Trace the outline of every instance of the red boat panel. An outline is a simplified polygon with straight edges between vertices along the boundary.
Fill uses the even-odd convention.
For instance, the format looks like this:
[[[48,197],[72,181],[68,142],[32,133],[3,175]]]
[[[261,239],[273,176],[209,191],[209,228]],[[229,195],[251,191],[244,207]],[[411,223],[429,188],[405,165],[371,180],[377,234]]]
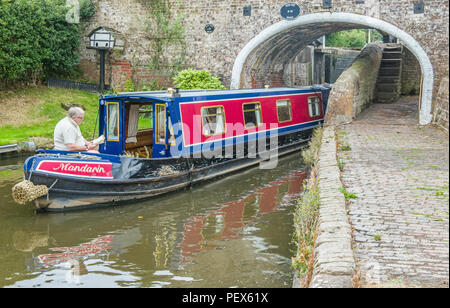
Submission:
[[[257,131],[262,132],[276,127],[281,128],[310,122],[323,119],[323,105],[320,103],[320,115],[310,118],[308,106],[308,97],[318,96],[322,99],[321,91],[314,93],[306,93],[286,95],[226,100],[205,101],[180,103],[180,112],[183,125],[183,136],[185,146],[189,146],[214,141],[222,140],[228,138],[250,134]],[[216,135],[208,136],[203,135],[202,130],[202,124],[201,109],[205,107],[220,107],[221,105],[224,109],[226,128],[225,133]],[[262,126],[250,128],[244,128],[244,123],[243,104],[248,103],[261,103]],[[292,120],[284,122],[279,122],[277,112],[277,101],[282,100],[290,100]]]

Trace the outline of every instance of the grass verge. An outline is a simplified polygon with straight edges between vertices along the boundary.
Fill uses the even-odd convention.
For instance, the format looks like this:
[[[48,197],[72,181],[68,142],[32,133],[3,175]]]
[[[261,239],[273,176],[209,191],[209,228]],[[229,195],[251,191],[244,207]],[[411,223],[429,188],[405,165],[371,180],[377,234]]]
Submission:
[[[302,286],[306,288],[309,284],[312,276],[314,259],[314,245],[316,237],[316,232],[318,223],[320,200],[320,196],[318,188],[317,165],[319,152],[323,133],[323,128],[317,128],[314,132],[311,140],[307,149],[302,152],[303,160],[311,170],[308,180],[304,182],[304,190],[301,197],[297,202],[294,215],[295,234],[294,239],[297,246],[297,254],[292,260],[292,267],[296,270]]]

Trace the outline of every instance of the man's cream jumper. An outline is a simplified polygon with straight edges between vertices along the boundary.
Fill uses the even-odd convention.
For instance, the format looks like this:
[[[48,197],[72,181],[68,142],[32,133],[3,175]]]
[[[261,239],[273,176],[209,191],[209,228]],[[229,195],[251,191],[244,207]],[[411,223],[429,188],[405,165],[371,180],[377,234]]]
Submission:
[[[79,127],[77,123],[69,117],[65,117],[57,123],[54,132],[54,150],[64,150],[69,151],[67,144],[75,144],[81,146],[85,146],[86,142],[82,135]]]

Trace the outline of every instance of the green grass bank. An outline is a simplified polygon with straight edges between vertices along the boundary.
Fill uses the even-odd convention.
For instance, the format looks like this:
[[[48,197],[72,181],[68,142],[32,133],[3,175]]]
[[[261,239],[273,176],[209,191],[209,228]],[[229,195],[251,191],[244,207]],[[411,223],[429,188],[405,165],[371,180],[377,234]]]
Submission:
[[[294,223],[295,229],[294,240],[297,246],[297,253],[292,259],[292,265],[295,270],[298,281],[297,285],[301,287],[308,287],[312,277],[314,258],[314,247],[319,216],[320,196],[318,186],[317,167],[319,151],[321,146],[323,132],[323,128],[315,128],[312,138],[309,143],[308,148],[302,151],[303,160],[310,170],[310,174],[307,180],[303,183],[304,189],[301,197],[297,202],[294,215]]]
[[[31,88],[25,88],[12,91],[0,91],[0,107],[2,111],[0,114],[0,145],[19,143],[26,141],[33,141],[38,146],[46,145],[53,142],[53,134],[54,128],[58,121],[67,115],[67,111],[61,107],[61,103],[77,103],[82,104],[85,108],[86,112],[84,120],[80,127],[83,135],[87,139],[91,139],[94,132],[97,117],[99,96],[98,94],[75,90],[62,89],[42,87],[33,87]],[[97,128],[94,135],[97,135]]]

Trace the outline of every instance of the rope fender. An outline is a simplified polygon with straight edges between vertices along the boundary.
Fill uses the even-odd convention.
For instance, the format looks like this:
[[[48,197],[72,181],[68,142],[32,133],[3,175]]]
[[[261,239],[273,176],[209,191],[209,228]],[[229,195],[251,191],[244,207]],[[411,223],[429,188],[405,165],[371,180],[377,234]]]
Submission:
[[[30,180],[24,180],[13,186],[12,191],[12,195],[15,202],[23,205],[36,199],[43,196],[47,195],[49,191],[55,183],[49,188],[45,185],[34,185]]]

